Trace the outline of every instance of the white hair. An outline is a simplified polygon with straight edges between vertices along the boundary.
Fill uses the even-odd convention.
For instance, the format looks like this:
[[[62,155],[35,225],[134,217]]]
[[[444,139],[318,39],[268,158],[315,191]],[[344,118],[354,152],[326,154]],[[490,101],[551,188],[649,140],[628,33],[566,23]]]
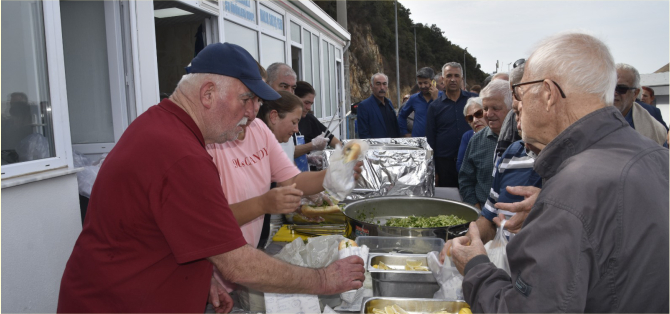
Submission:
[[[472,97],[467,100],[467,101],[463,111],[463,115],[466,116],[469,108],[472,106],[478,106],[479,108],[483,108],[482,102],[482,98],[480,97]]]
[[[214,82],[219,89],[226,89],[233,78],[221,75],[208,73],[190,73],[182,76],[175,89],[175,92],[181,88],[189,89],[194,87],[199,88],[202,83],[207,80]]]
[[[641,88],[640,81],[640,75],[637,69],[634,67],[628,64],[622,63],[617,63],[615,66],[617,71],[621,70],[630,72],[634,77],[633,86],[630,86],[639,89]]]
[[[370,81],[372,86],[373,84],[374,86],[374,80],[376,76],[381,75],[385,77],[388,83],[388,76],[383,73],[379,72],[377,73],[373,74]]]
[[[503,97],[504,102],[508,109],[512,109],[512,92],[510,88],[509,82],[505,80],[493,80],[481,91],[480,96],[482,99],[492,97]]]
[[[617,76],[613,58],[608,48],[604,43],[593,36],[581,33],[561,33],[542,40],[537,47],[529,57],[527,62],[528,72],[533,76],[532,80],[541,79],[553,79],[560,85],[566,96],[570,98],[570,93],[581,92],[598,96],[607,105],[613,105],[615,87],[617,80]]]
[[[461,77],[463,74],[463,70],[461,64],[457,62],[449,62],[445,64],[444,64],[442,68],[442,76],[444,76],[444,71],[446,67],[456,68],[460,69]]]
[[[509,79],[509,74],[506,72],[499,72],[495,74],[494,74],[491,80],[494,80],[499,77],[504,75],[508,76]]]

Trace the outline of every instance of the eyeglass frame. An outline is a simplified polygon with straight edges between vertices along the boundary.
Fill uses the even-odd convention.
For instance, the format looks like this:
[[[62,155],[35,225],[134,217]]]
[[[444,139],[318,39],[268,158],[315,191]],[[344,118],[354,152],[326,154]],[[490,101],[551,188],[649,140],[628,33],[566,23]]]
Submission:
[[[474,118],[478,118],[478,119],[483,117],[484,116],[484,112],[483,109],[478,109],[471,115],[467,115],[465,116],[466,122],[471,123],[474,121]],[[479,112],[481,112],[481,115],[478,117],[475,115]],[[471,121],[469,118],[467,117],[471,117]]]
[[[523,82],[515,84],[512,85],[512,91],[514,99],[518,101],[522,101],[519,96],[516,92],[517,87],[524,85],[539,83],[543,82],[547,79],[543,79],[541,80],[531,81],[527,82]],[[559,91],[562,98],[567,98],[561,88],[555,81],[551,80],[550,81],[556,85]]]

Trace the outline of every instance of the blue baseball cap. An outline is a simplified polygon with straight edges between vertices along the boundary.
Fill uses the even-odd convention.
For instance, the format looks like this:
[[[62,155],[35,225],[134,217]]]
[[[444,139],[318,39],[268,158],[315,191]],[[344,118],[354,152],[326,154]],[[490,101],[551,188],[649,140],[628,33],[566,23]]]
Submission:
[[[187,73],[206,73],[222,75],[237,78],[248,88],[259,97],[264,100],[275,100],[282,97],[262,80],[256,61],[253,58],[245,49],[237,45],[229,43],[215,43],[207,46],[197,54],[197,56],[192,60],[190,65],[185,68]]]

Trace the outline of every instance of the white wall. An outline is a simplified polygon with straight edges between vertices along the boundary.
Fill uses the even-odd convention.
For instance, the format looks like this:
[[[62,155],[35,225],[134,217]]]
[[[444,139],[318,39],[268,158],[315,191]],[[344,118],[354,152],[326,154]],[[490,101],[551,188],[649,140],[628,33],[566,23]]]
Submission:
[[[80,215],[76,174],[72,174],[27,184],[2,189],[2,220],[1,225],[2,241],[1,245],[2,267],[2,313],[33,313],[56,312],[60,283],[66,263],[72,251],[75,242],[82,229]]]

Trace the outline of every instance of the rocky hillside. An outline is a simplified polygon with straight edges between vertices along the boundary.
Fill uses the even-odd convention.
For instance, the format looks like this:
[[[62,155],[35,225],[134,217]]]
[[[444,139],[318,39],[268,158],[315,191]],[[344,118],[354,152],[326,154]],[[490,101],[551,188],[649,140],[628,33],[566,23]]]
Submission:
[[[393,1],[347,1],[347,13],[348,23],[347,28],[352,37],[349,50],[351,101],[356,102],[364,99],[370,96],[370,76],[377,72],[382,72],[389,76],[389,98],[396,104],[396,94],[395,14]],[[436,25],[419,24],[416,28],[416,42],[418,53],[418,68],[428,66],[439,72],[444,63],[454,61],[463,64],[464,49],[456,44],[450,42]],[[410,17],[410,11],[398,2],[398,13],[400,85],[401,95],[407,94],[415,84],[414,30],[411,26],[415,24]],[[469,85],[481,84],[488,75],[482,71],[475,57],[466,52],[467,81]],[[336,19],[336,6],[335,1],[315,1],[324,11]]]

